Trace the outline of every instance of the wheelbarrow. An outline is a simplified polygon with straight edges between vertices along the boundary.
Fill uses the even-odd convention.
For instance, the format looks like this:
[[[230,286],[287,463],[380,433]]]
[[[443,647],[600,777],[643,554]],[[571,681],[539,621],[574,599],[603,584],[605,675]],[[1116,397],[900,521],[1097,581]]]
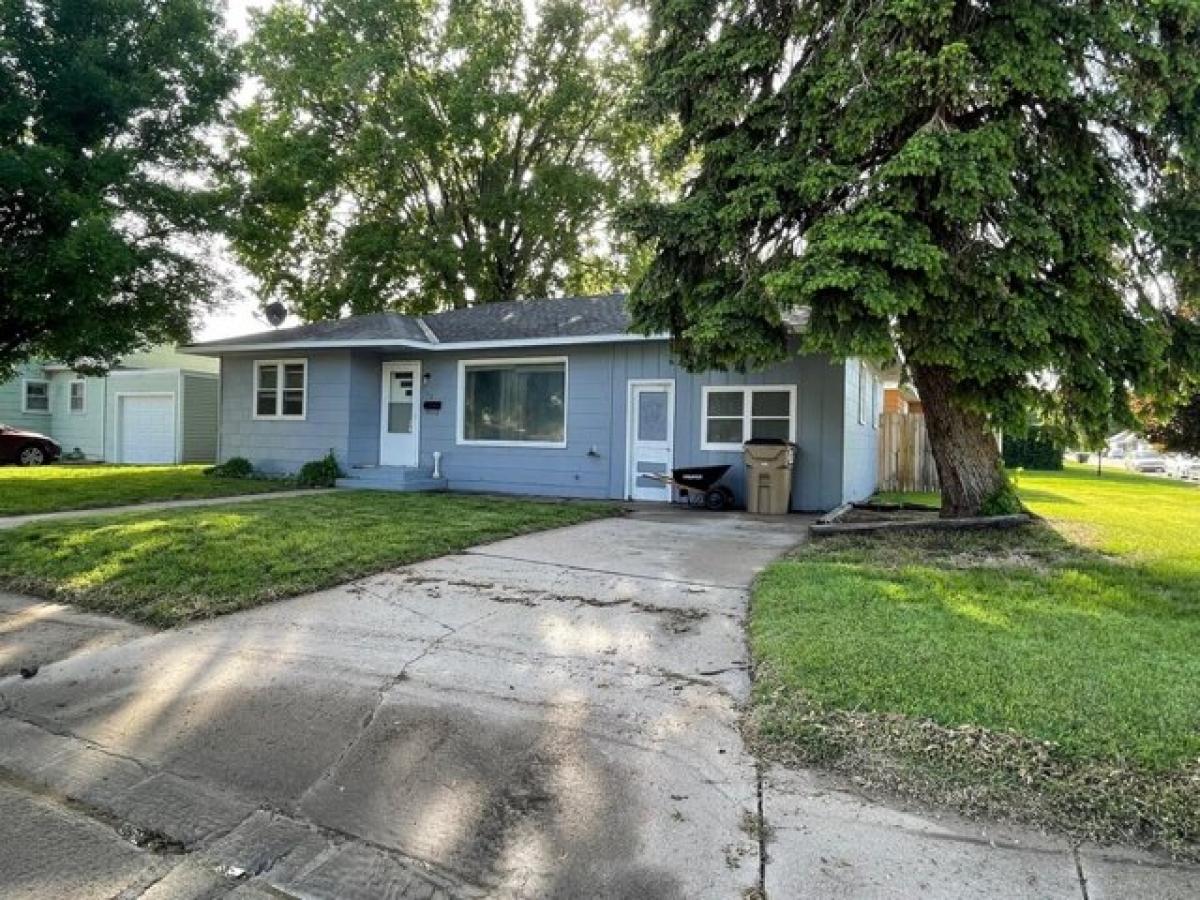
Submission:
[[[733,506],[735,498],[733,492],[728,486],[718,483],[731,468],[730,464],[712,466],[686,467],[672,469],[670,473],[639,473],[639,477],[649,478],[669,486],[677,497],[689,506],[703,507],[717,512]]]

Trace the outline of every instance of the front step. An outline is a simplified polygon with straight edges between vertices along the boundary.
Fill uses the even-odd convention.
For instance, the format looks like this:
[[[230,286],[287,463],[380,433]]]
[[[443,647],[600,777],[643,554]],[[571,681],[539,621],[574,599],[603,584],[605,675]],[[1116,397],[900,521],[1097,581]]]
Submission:
[[[447,489],[446,479],[442,477],[436,479],[426,472],[414,468],[392,467],[374,467],[370,468],[352,469],[346,477],[337,479],[336,487],[350,489],[391,491],[398,492],[443,491]]]

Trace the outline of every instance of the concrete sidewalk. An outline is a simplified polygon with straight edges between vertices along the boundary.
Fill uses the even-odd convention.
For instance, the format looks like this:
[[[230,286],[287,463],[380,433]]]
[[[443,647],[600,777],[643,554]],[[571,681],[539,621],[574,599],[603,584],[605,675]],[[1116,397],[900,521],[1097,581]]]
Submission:
[[[14,528],[33,523],[68,519],[91,518],[133,512],[149,512],[179,508],[200,507],[265,500],[283,499],[332,493],[334,489],[298,489],[293,490],[221,497],[148,502],[144,503],[114,506],[0,517],[0,530]]]
[[[506,541],[172,632],[124,634],[115,623],[105,645],[83,648],[64,630],[61,656],[31,679],[0,678],[0,893],[8,896],[281,897],[739,898],[746,897],[1194,897],[1200,893],[1196,872],[1152,859],[1075,848],[1063,841],[863,801],[842,781],[758,765],[741,744],[737,720],[750,688],[744,628],[748,584],[762,566],[803,538],[805,521],[655,510]],[[14,600],[0,626],[0,655],[39,617]],[[38,652],[55,656],[47,631]]]

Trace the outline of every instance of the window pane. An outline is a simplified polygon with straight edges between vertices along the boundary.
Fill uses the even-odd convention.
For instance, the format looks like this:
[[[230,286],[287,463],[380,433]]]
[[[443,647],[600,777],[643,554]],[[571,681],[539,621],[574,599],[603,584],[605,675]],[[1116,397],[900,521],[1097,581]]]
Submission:
[[[414,377],[412,372],[393,372],[389,386],[389,402],[399,402],[405,400],[411,400],[413,396],[413,385]]]
[[[71,382],[70,387],[70,409],[74,412],[82,411],[84,407],[84,383],[80,382]]]
[[[752,416],[786,417],[790,416],[790,393],[785,391],[755,391],[752,395]]]
[[[26,408],[30,410],[41,411],[47,411],[49,407],[48,385],[45,383],[26,383]]]
[[[388,389],[388,432],[396,434],[410,434],[413,430],[414,373],[410,371],[397,371],[391,373]]]
[[[565,377],[562,365],[516,372],[515,379],[524,381],[524,397],[519,401],[522,412],[521,439],[537,441],[562,442],[565,431]]]
[[[274,391],[260,391],[257,393],[256,408],[257,415],[276,415],[276,395]]]
[[[388,406],[388,432],[395,434],[412,434],[413,414],[413,404],[409,402],[391,402]]]
[[[565,368],[562,363],[550,364],[510,365],[484,368],[473,367],[466,370],[464,421],[464,439],[472,440],[563,442],[565,433]]]
[[[710,419],[707,424],[707,443],[715,443],[741,444],[743,440],[743,423],[740,419]]]
[[[303,403],[303,390],[286,390],[283,392],[282,415],[293,415],[298,416],[304,414]]]
[[[790,424],[788,419],[756,419],[752,421],[751,432],[753,438],[761,438],[790,440]]]
[[[636,395],[638,399],[636,439],[644,441],[666,441],[668,437],[668,393],[664,391],[639,391]]]
[[[272,390],[277,387],[278,370],[276,366],[272,365],[258,367],[258,387],[262,390]]]
[[[290,389],[302,389],[304,385],[304,364],[286,364],[284,367],[284,387]]]
[[[725,416],[742,417],[744,410],[744,394],[740,391],[712,391],[707,396],[707,410],[709,416]]]

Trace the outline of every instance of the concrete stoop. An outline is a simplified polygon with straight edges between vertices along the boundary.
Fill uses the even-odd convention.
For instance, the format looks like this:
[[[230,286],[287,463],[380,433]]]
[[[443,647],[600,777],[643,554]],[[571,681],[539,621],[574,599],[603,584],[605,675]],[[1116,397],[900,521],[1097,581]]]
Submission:
[[[445,477],[433,478],[430,472],[418,468],[389,466],[351,468],[346,477],[336,480],[337,488],[402,492],[444,491],[448,488]]]

